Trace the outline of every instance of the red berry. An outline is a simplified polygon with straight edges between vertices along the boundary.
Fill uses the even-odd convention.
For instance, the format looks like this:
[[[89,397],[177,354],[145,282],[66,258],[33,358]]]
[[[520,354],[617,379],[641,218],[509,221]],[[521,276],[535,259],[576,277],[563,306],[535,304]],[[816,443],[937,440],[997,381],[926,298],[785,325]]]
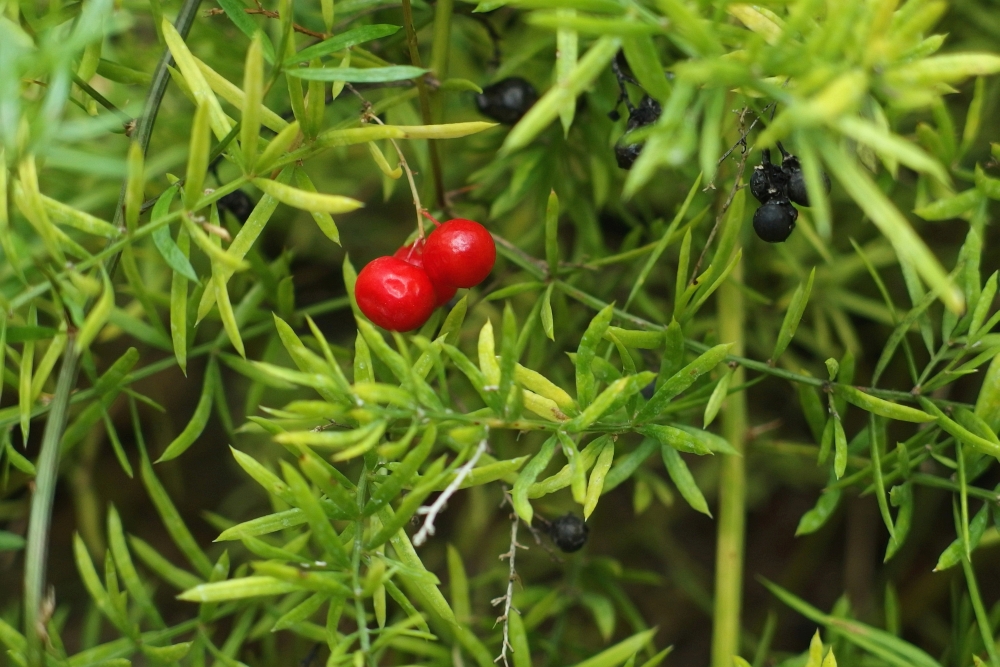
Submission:
[[[395,257],[379,257],[366,265],[358,276],[355,287],[355,295],[359,308],[373,323],[388,330],[404,332],[418,328],[426,322],[435,308],[436,296],[432,282],[424,270]]]
[[[423,257],[426,270],[435,284],[448,284],[466,288],[472,287],[483,281],[493,268],[496,256],[495,242],[489,232],[479,223],[464,219],[454,219],[444,223],[429,235],[424,247]]]
[[[414,243],[402,247],[395,252],[393,256],[421,269],[425,269],[423,257],[425,239],[417,239]],[[455,296],[457,290],[456,286],[438,283],[433,283],[437,297],[436,306],[440,307],[446,304]]]

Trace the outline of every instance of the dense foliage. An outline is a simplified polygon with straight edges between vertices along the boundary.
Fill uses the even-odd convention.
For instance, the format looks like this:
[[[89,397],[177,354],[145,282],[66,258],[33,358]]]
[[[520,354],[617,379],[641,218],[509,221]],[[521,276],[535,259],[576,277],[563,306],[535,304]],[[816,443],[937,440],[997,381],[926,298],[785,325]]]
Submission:
[[[1000,345],[994,200],[1000,199],[997,133],[1000,18],[986,0],[789,0],[753,5],[704,0],[340,0],[256,2],[0,0],[0,390],[0,636],[2,665],[392,665],[617,665],[1000,666],[1000,604],[995,547],[1000,541]],[[382,332],[361,315],[353,289],[360,268],[429,232],[424,214],[481,221],[494,234],[498,264],[483,284],[460,292],[411,334]]]

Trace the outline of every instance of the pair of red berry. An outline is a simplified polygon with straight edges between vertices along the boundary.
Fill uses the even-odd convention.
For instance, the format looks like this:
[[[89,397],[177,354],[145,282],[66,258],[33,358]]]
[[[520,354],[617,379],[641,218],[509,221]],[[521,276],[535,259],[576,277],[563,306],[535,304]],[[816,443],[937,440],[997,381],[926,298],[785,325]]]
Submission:
[[[457,288],[470,288],[482,282],[491,271],[495,262],[496,250],[492,236],[480,223],[464,219],[452,219],[438,226],[428,237],[401,248],[391,257],[380,257],[367,264],[358,275],[355,287],[355,295],[359,308],[373,323],[388,330],[404,332],[419,328],[427,321],[435,308],[445,304],[455,295]]]

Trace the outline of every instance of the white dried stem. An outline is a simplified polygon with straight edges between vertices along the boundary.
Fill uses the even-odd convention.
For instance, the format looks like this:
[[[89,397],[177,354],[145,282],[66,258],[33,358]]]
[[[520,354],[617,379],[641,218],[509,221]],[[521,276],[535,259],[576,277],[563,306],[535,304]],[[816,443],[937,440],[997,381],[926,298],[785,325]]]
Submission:
[[[517,537],[519,522],[516,512],[511,512],[511,539],[509,551],[499,556],[501,560],[505,559],[509,560],[509,573],[506,594],[491,601],[492,606],[504,605],[503,614],[497,618],[496,622],[503,622],[503,637],[500,655],[493,662],[498,662],[502,661],[505,667],[509,667],[508,650],[513,654],[514,650],[509,640],[509,619],[512,608],[513,593],[514,583],[517,577],[515,566],[516,548],[528,549],[517,542]]]
[[[459,488],[462,483],[471,473],[479,459],[486,450],[488,445],[485,437],[479,444],[472,457],[457,471],[454,479],[430,506],[423,506],[417,509],[416,513],[426,517],[422,526],[412,539],[413,546],[421,546],[429,536],[435,534],[435,527],[434,523],[438,515],[444,508],[449,500]]]

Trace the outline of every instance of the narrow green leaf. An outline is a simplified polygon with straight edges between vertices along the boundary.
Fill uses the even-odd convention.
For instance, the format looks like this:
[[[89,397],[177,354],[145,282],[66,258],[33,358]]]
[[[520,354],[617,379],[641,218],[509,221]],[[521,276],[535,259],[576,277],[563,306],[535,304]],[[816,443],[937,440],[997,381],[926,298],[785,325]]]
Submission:
[[[533,509],[528,499],[528,491],[537,478],[549,464],[555,452],[558,439],[554,434],[545,441],[539,451],[525,466],[519,473],[512,490],[512,503],[515,511],[519,517],[530,525],[533,517]]]
[[[692,508],[710,517],[712,516],[705,499],[701,491],[696,484],[692,475],[687,465],[673,446],[661,445],[661,454],[668,473],[681,494]]]
[[[201,395],[192,418],[184,429],[168,446],[159,458],[156,463],[168,461],[178,457],[196,442],[205,428],[211,413],[212,400],[217,384],[221,380],[216,359],[212,358],[209,362],[205,374]]]
[[[614,439],[609,439],[604,445],[590,474],[584,504],[584,520],[588,519],[594,510],[603,491],[605,481],[614,459],[615,449]]]
[[[794,336],[805,310],[811,291],[815,275],[815,266],[805,283],[800,284],[793,295],[785,315],[771,358],[772,362],[776,361],[786,349]]]
[[[393,35],[399,30],[400,26],[385,24],[374,24],[366,26],[356,27],[302,50],[285,60],[284,65],[288,67],[332,54],[347,48],[370,41]]]

